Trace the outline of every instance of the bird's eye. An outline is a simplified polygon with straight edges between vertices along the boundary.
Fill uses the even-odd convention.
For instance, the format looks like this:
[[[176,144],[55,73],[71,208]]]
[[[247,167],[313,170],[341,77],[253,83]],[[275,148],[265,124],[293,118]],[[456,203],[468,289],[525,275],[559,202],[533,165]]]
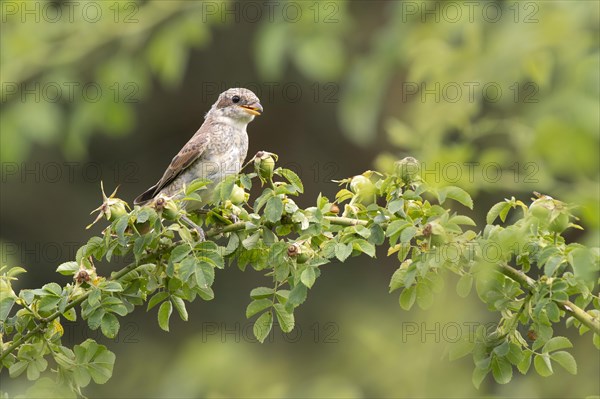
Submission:
[[[238,103],[240,101],[240,97],[236,95],[232,97],[232,102],[234,103]]]

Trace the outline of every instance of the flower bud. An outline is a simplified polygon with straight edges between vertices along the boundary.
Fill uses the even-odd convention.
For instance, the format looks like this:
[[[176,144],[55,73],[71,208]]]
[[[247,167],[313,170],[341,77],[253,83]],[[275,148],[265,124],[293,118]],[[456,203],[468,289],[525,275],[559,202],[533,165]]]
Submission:
[[[237,205],[241,204],[246,201],[246,194],[244,189],[236,184],[233,187],[233,189],[229,199],[233,204]]]
[[[275,167],[275,161],[271,153],[265,152],[258,152],[254,160],[255,170],[262,180],[272,180],[273,174]]]
[[[419,163],[415,158],[411,157],[407,157],[399,161],[395,162],[395,174],[408,184],[412,182],[416,181],[419,176],[420,171],[420,167]]]

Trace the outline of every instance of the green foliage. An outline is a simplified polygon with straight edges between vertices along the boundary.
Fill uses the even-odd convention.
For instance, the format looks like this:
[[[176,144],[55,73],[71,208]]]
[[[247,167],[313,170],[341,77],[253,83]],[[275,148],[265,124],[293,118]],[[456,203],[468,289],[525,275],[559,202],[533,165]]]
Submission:
[[[101,385],[111,377],[115,356],[107,348],[89,339],[71,349],[62,345],[63,323],[81,317],[93,331],[99,328],[108,339],[117,336],[120,319],[146,303],[147,312],[156,312],[159,327],[167,332],[174,308],[182,320],[189,320],[186,304],[198,298],[211,301],[216,270],[235,262],[242,271],[249,267],[263,274],[270,285],[252,289],[245,317],[255,319],[253,333],[261,343],[268,337],[275,323],[285,333],[295,329],[294,313],[320,278],[323,266],[364,254],[375,259],[378,247],[387,244],[387,255],[397,257],[400,265],[391,278],[389,292],[400,290],[399,302],[402,309],[429,308],[450,274],[458,275],[457,293],[462,297],[469,296],[473,286],[489,310],[499,315],[498,325],[492,332],[478,327],[473,340],[462,342],[450,349],[451,360],[472,354],[475,365],[472,382],[478,387],[489,372],[498,383],[509,383],[515,367],[525,374],[533,361],[535,370],[544,377],[554,373],[556,364],[573,374],[578,370],[573,356],[564,350],[572,346],[567,337],[555,336],[553,326],[563,320],[583,333],[591,328],[597,345],[600,328],[596,277],[599,270],[599,251],[574,243],[566,243],[561,234],[565,227],[579,227],[569,223],[570,215],[568,206],[547,196],[538,195],[529,207],[514,198],[493,206],[488,215],[488,224],[480,234],[463,227],[475,225],[470,218],[442,205],[450,199],[470,208],[473,204],[468,194],[458,187],[430,188],[418,174],[383,174],[372,171],[339,182],[338,201],[331,202],[320,194],[314,206],[302,209],[293,200],[304,188],[295,172],[277,167],[269,174],[261,174],[261,162],[255,162],[256,172],[232,177],[219,184],[217,203],[204,215],[187,215],[205,227],[208,241],[200,241],[198,231],[183,220],[186,210],[176,209],[174,221],[164,216],[182,201],[159,198],[151,204],[123,212],[127,204],[105,193],[96,223],[105,218],[109,222],[101,236],[91,238],[77,251],[76,260],[59,265],[56,272],[74,277],[64,288],[55,282],[16,294],[10,284],[23,269],[2,267],[0,308],[2,339],[1,367],[7,367],[12,378],[25,373],[29,380],[37,380],[48,368],[50,359],[58,371],[56,383],[69,385],[77,394],[92,381]],[[234,185],[248,189],[257,182],[265,187],[251,207],[247,201],[235,204],[230,200]],[[109,262],[114,255],[134,254],[136,261],[119,271],[105,276],[101,263]],[[567,217],[566,225],[557,227],[555,221]],[[519,325],[528,329],[527,338],[520,333]],[[499,217],[506,225],[490,224]],[[202,190],[204,183],[192,185]],[[195,194],[186,189],[189,198]]]

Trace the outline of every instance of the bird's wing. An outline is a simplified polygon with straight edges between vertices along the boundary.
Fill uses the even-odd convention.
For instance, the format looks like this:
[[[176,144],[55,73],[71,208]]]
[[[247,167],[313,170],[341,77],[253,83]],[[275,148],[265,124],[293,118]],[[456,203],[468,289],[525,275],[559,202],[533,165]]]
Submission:
[[[205,150],[208,143],[208,134],[207,129],[209,125],[204,123],[194,135],[183,147],[173,159],[161,178],[157,183],[139,196],[134,200],[134,204],[144,204],[153,198],[196,160],[202,155]]]

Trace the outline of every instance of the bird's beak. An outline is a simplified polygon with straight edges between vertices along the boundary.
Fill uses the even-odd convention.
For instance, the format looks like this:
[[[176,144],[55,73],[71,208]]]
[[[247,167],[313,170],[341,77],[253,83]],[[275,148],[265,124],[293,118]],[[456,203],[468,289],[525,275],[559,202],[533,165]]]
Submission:
[[[242,108],[248,113],[255,116],[261,115],[263,111],[263,108],[260,103],[256,102],[248,105],[241,105]]]

